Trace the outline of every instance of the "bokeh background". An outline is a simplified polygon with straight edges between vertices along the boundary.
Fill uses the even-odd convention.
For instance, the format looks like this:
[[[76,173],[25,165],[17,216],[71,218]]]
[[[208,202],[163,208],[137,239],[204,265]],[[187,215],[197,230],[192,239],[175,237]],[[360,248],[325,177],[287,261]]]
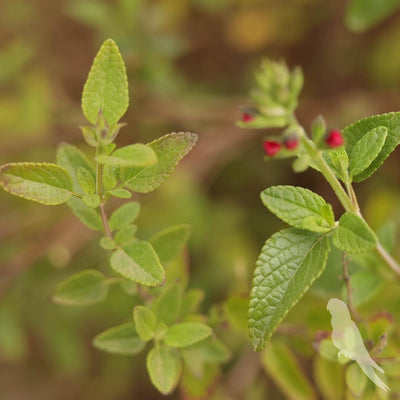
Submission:
[[[104,39],[111,37],[116,41],[127,64],[131,105],[123,120],[128,125],[119,132],[118,143],[147,142],[172,131],[192,131],[200,134],[199,143],[166,184],[154,193],[140,196],[143,206],[138,223],[143,238],[174,223],[190,223],[194,230],[189,244],[190,264],[190,287],[204,289],[203,313],[223,313],[227,321],[219,326],[218,335],[232,349],[233,358],[207,392],[198,395],[183,388],[169,398],[268,399],[285,399],[271,377],[264,372],[248,343],[246,329],[246,301],[256,258],[265,239],[284,225],[268,212],[259,200],[259,193],[266,187],[276,184],[294,184],[312,189],[332,202],[337,216],[342,211],[328,186],[314,170],[295,176],[288,161],[264,163],[262,145],[266,131],[237,129],[234,122],[241,117],[240,107],[249,105],[249,90],[254,85],[253,75],[263,57],[285,59],[290,66],[301,65],[304,71],[305,84],[297,116],[307,129],[318,114],[323,114],[329,127],[341,128],[367,115],[400,110],[400,14],[393,8],[383,20],[364,32],[354,32],[344,23],[348,2],[344,0],[34,0],[2,0],[0,4],[0,164],[12,161],[54,161],[56,145],[62,141],[75,144],[91,157],[91,150],[84,144],[78,127],[85,123],[80,107],[82,89],[93,58]],[[106,255],[99,251],[98,236],[74,219],[67,206],[47,207],[13,197],[2,191],[0,197],[0,397],[5,400],[93,400],[158,399],[163,398],[150,384],[144,365],[144,357],[120,357],[100,353],[91,346],[92,337],[107,328],[124,322],[132,312],[132,299],[116,289],[102,306],[73,309],[53,304],[50,298],[56,284],[65,277],[84,268],[103,268],[107,263]],[[395,221],[399,218],[400,156],[396,151],[371,180],[356,186],[367,221],[376,229],[389,219]],[[300,327],[293,341],[307,374],[311,376],[313,353],[312,342],[316,329],[329,329],[329,318],[325,311],[326,287],[321,283],[289,316],[288,323]],[[397,321],[400,298],[387,282],[365,306],[366,313],[389,308]],[[336,279],[328,291],[339,293],[342,283]]]

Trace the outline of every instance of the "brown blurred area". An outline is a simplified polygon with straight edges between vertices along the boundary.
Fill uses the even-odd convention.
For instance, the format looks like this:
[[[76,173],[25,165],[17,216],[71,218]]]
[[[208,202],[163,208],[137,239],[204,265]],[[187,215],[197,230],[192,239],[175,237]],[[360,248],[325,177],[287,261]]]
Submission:
[[[190,252],[193,285],[206,291],[206,306],[225,297],[228,291],[247,292],[257,253],[265,238],[282,225],[260,205],[259,194],[265,187],[275,184],[296,184],[312,189],[333,203],[336,214],[342,211],[327,184],[313,170],[295,176],[288,162],[264,163],[261,142],[267,132],[261,130],[245,131],[234,126],[240,117],[240,106],[249,105],[249,92],[254,83],[253,75],[263,57],[283,59],[291,66],[299,65],[304,69],[305,83],[297,116],[307,129],[320,113],[330,127],[340,128],[367,115],[399,110],[400,99],[400,13],[395,13],[378,26],[363,34],[350,33],[343,23],[346,0],[116,0],[60,0],[1,0],[0,5],[0,164],[15,161],[54,161],[57,144],[63,141],[77,145],[90,157],[93,151],[84,144],[78,126],[86,124],[80,108],[80,98],[90,65],[102,41],[109,37],[116,41],[127,64],[131,105],[122,121],[128,124],[121,131],[117,143],[147,142],[174,130],[199,132],[200,139],[195,149],[184,161],[172,179],[163,189],[140,198],[144,211],[139,222],[144,236],[175,222],[190,222],[194,230]],[[142,356],[131,359],[100,354],[90,347],[91,338],[100,331],[124,321],[132,308],[129,298],[113,293],[109,305],[71,311],[50,301],[53,288],[62,278],[79,269],[106,265],[107,260],[98,250],[98,235],[80,224],[65,206],[49,207],[27,202],[0,191],[0,398],[6,400],[95,400],[154,399],[163,398],[150,386]],[[399,154],[395,153],[378,173],[376,180],[359,185],[360,199],[375,226],[394,215],[399,197]],[[2,336],[2,325],[12,329]],[[232,277],[226,286],[225,272]]]

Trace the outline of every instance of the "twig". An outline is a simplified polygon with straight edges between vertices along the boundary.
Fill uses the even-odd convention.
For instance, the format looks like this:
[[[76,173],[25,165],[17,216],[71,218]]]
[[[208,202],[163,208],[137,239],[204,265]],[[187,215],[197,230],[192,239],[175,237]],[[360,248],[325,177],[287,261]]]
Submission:
[[[362,319],[357,312],[354,306],[353,299],[353,294],[350,281],[350,277],[348,271],[348,260],[346,256],[346,253],[343,253],[342,261],[343,267],[343,279],[345,283],[347,294],[347,304],[350,312],[352,316],[356,321],[360,321]]]

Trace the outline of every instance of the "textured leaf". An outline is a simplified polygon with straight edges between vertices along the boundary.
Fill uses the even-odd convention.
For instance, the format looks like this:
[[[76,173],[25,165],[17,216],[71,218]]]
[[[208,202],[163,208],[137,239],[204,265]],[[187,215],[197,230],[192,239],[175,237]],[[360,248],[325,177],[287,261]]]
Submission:
[[[108,194],[114,197],[126,199],[128,199],[132,197],[132,193],[125,189],[114,189],[107,192]]]
[[[111,265],[114,270],[126,278],[147,286],[158,286],[164,283],[165,277],[165,273],[156,253],[150,243],[143,241],[137,241],[115,251],[111,257]]]
[[[129,102],[128,89],[128,85],[125,66],[116,44],[113,40],[109,39],[104,42],[95,58],[83,90],[82,99],[82,109],[85,116],[91,124],[96,124],[101,111],[109,126],[117,123],[127,110]]]
[[[124,227],[117,231],[114,237],[115,242],[120,246],[123,247],[135,241],[137,241],[137,239],[135,235],[137,231],[137,226],[132,224],[131,224]]]
[[[90,305],[99,303],[105,300],[108,292],[108,287],[105,276],[101,272],[94,270],[86,270],[73,275],[59,284],[53,297],[54,301],[60,304],[81,306],[82,305]]]
[[[257,261],[250,298],[248,321],[250,338],[255,350],[261,350],[281,321],[323,271],[325,267],[328,253],[330,249],[328,239],[304,230],[288,229],[277,233],[267,240]]]
[[[83,223],[90,228],[99,231],[103,229],[101,218],[99,212],[85,204],[82,200],[78,198],[73,197],[68,201],[68,205],[76,217]]]
[[[127,323],[107,330],[96,336],[93,341],[94,346],[99,349],[110,353],[128,355],[133,355],[139,353],[144,348],[146,343],[140,339],[135,329],[134,323]]]
[[[280,342],[270,342],[261,358],[262,365],[268,374],[287,397],[289,400],[310,400],[317,399],[317,397],[312,386],[306,377],[290,348]]]
[[[365,169],[369,167],[381,151],[385,143],[388,131],[387,127],[378,127],[373,129],[363,136],[354,146],[350,154],[350,164],[349,166],[350,176],[356,176],[362,173]]]
[[[101,199],[100,201],[100,196],[96,194],[84,194],[82,198],[83,202],[88,206],[92,208],[96,208],[100,205]]]
[[[174,347],[180,348],[187,347],[203,340],[210,336],[213,330],[208,326],[204,324],[195,322],[183,322],[170,326],[167,332],[165,337],[165,341],[169,346]]]
[[[176,321],[181,314],[182,302],[182,289],[180,283],[177,282],[169,286],[164,287],[162,292],[154,301],[152,305],[152,310],[157,316],[158,320],[168,325]]]
[[[65,202],[69,200],[71,196],[71,191],[73,190],[71,177],[65,169],[55,164],[49,163],[33,163],[25,162],[23,163],[12,163],[6,164],[0,167],[0,185],[7,191],[14,195],[48,205],[57,205]]]
[[[136,219],[139,214],[140,210],[140,203],[136,202],[130,202],[124,204],[114,211],[110,218],[110,229],[115,230],[120,229],[129,225]]]
[[[126,167],[130,168],[145,167],[153,165],[157,163],[157,156],[154,150],[150,147],[143,144],[138,143],[120,148],[113,152],[111,156],[105,155],[101,155],[97,157],[97,161],[104,165],[108,165],[118,167]]]
[[[81,188],[85,194],[94,194],[96,190],[96,184],[95,177],[92,173],[92,172],[87,169],[83,167],[78,167],[77,172],[77,179]]]
[[[349,167],[349,158],[345,149],[342,145],[340,148],[323,151],[323,155],[325,160],[338,178],[344,182],[350,182],[348,169]]]
[[[351,212],[347,212],[340,218],[338,228],[335,230],[333,239],[335,246],[344,251],[350,253],[360,253],[368,251],[375,247],[377,243],[377,238],[374,232],[369,227],[365,221],[357,215]]]
[[[160,344],[149,351],[147,358],[146,366],[152,382],[157,389],[164,395],[171,393],[178,383],[181,372],[181,360],[176,350],[169,348],[163,344]]]
[[[160,260],[163,265],[166,265],[180,255],[185,245],[189,238],[191,231],[191,226],[184,224],[186,225],[179,225],[168,228],[160,232],[151,238],[150,242],[158,255]]]
[[[154,336],[156,331],[157,325],[157,318],[155,314],[148,308],[143,306],[136,306],[134,309],[134,318],[136,329],[138,333],[142,340],[147,341],[151,340]]]
[[[307,189],[291,186],[273,186],[261,192],[261,198],[265,206],[273,213],[285,222],[296,228],[309,230],[317,232],[326,232],[330,230],[334,227],[334,217],[332,209],[330,205],[326,203],[322,197]]]
[[[363,32],[371,28],[379,23],[383,20],[400,6],[400,0],[351,0],[346,11],[345,20],[346,26],[351,30],[355,32]]]
[[[125,168],[121,170],[120,178],[124,186],[135,192],[142,193],[146,193],[156,189],[169,177],[179,162],[193,147],[197,140],[197,135],[193,133],[183,132],[166,135],[152,142],[148,145],[154,150],[157,156],[158,160],[157,164],[148,167],[140,168]]]
[[[382,126],[388,129],[387,137],[384,146],[378,155],[368,168],[367,168],[360,174],[353,177],[354,181],[359,182],[367,178],[380,167],[385,160],[400,142],[400,113],[387,113],[389,114],[384,114],[367,117],[345,128],[343,131],[346,141],[346,150],[348,154],[351,154],[354,147],[362,137],[373,129]]]

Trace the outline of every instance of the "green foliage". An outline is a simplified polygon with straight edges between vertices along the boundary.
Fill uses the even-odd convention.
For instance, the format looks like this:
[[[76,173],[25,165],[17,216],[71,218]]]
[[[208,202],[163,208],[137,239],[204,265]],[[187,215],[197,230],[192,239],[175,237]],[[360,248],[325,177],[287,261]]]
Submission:
[[[101,155],[97,157],[97,161],[102,164],[111,166],[129,168],[136,168],[145,167],[153,165],[157,163],[157,156],[152,148],[143,144],[137,143],[127,146],[123,147],[114,151],[111,155]]]
[[[86,270],[71,276],[66,280],[59,284],[53,296],[53,300],[57,303],[68,305],[75,305],[79,306],[96,304],[105,300],[108,292],[108,285],[105,276],[101,272],[94,270]]]
[[[255,350],[261,350],[281,321],[323,271],[329,250],[329,243],[327,238],[304,230],[290,229],[278,232],[266,241],[256,265],[250,298],[248,318],[250,339]]]
[[[363,219],[354,213],[347,212],[340,218],[338,227],[335,231],[333,240],[336,247],[349,253],[360,253],[368,251],[375,247],[377,243],[377,239],[374,233]]]
[[[125,66],[116,44],[113,40],[109,39],[105,41],[97,54],[89,73],[82,95],[82,109],[85,116],[90,123],[96,124],[102,114],[108,125],[115,125],[125,113],[129,105],[128,85]]]
[[[110,218],[109,222],[111,230],[118,230],[126,227],[136,220],[140,212],[140,203],[136,202],[130,202],[124,204],[114,211]]]
[[[135,326],[137,331],[139,335],[142,340],[147,341],[151,340],[156,334],[157,322],[157,318],[155,314],[148,308],[143,306],[136,306],[134,310],[134,316]]]
[[[14,195],[48,205],[57,205],[68,201],[72,194],[72,181],[67,171],[63,168],[51,163],[12,163],[6,164],[0,167],[0,185],[7,191]]]
[[[95,177],[94,177],[92,172],[87,169],[83,167],[79,167],[77,171],[76,177],[81,188],[82,188],[83,192],[87,194],[92,195],[94,194],[96,190],[96,186]]]
[[[211,328],[206,325],[200,323],[194,322],[183,322],[170,326],[166,334],[165,339],[166,344],[172,347],[182,348],[190,346],[203,340],[210,336],[212,332]]]
[[[181,313],[182,303],[182,291],[180,283],[175,283],[171,285],[164,288],[162,292],[154,301],[152,305],[152,310],[157,316],[158,320],[166,324],[170,324],[176,321]]]
[[[337,177],[343,182],[347,183],[351,181],[349,174],[349,158],[344,147],[339,147],[338,149],[334,149],[328,150],[323,153],[323,157]]]
[[[130,355],[136,354],[142,351],[145,346],[145,342],[139,337],[133,323],[128,323],[109,329],[97,335],[93,341],[94,346],[100,350],[115,354]]]
[[[261,199],[266,207],[273,213],[290,225],[299,229],[305,229],[316,232],[326,232],[330,230],[334,227],[334,216],[331,206],[324,201],[324,199],[311,191],[300,187],[286,186],[273,186],[261,192]]]

